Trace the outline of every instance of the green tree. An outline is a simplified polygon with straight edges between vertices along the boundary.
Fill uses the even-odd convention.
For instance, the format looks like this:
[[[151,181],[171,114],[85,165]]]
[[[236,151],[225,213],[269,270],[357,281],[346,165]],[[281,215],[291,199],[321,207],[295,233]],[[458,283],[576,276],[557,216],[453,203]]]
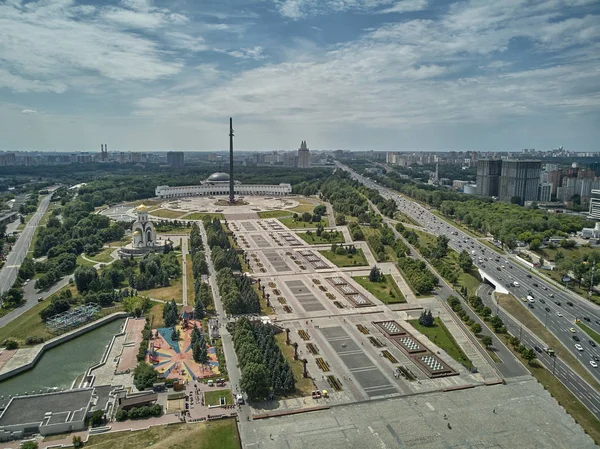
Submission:
[[[73,436],[72,440],[72,444],[75,449],[79,449],[83,447],[84,445],[81,436]]]
[[[527,360],[528,364],[531,365],[533,361],[537,357],[535,352],[533,349],[529,348],[524,351],[523,351],[522,355],[525,360]]]
[[[140,391],[151,387],[156,382],[158,375],[157,371],[153,367],[147,363],[140,361],[134,370],[133,374],[135,387]]]
[[[431,327],[434,326],[434,319],[431,310],[423,310],[419,318],[419,323],[423,326],[427,327]]]
[[[371,270],[369,274],[369,280],[372,282],[380,282],[382,278],[382,274],[380,269],[379,269],[376,265],[371,268]]]
[[[327,213],[326,206],[324,205],[318,205],[313,209],[313,213],[316,215],[322,216],[326,214]]]
[[[19,449],[38,449],[39,446],[37,442],[35,441],[27,441],[25,442],[19,446]]]
[[[270,390],[269,379],[269,375],[264,365],[255,363],[249,363],[243,368],[240,384],[241,389],[246,392],[246,393],[250,401],[258,401],[265,400],[268,396]]]
[[[98,279],[98,275],[97,271],[94,267],[90,267],[80,266],[75,270],[74,277],[76,287],[79,292],[82,293],[86,292],[90,287],[92,283]]]
[[[493,341],[490,335],[483,335],[481,339],[482,342],[485,347],[488,348],[492,345]]]
[[[471,329],[473,333],[477,335],[481,333],[482,331],[482,326],[478,323],[476,322],[471,325]]]
[[[194,319],[199,320],[201,320],[205,315],[204,305],[203,305],[202,301],[198,300],[195,302],[194,309]]]
[[[337,214],[335,218],[335,222],[336,226],[342,226],[346,224],[346,219],[344,214]]]
[[[469,254],[466,250],[462,250],[460,254],[459,253],[458,261],[460,268],[465,272],[470,272],[473,266],[472,260],[470,255]]]
[[[104,425],[105,421],[104,412],[103,410],[96,410],[91,416],[89,420],[89,425],[93,427],[98,427]]]

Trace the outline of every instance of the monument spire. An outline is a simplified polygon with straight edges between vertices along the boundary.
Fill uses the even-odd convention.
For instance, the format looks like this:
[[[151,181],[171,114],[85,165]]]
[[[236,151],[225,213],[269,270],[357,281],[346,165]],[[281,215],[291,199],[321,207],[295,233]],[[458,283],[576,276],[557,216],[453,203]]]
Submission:
[[[229,135],[230,139],[230,166],[229,173],[230,177],[229,182],[229,201],[232,205],[235,201],[234,194],[234,178],[233,147],[233,141],[234,133],[232,125],[232,119],[230,116],[230,131]]]

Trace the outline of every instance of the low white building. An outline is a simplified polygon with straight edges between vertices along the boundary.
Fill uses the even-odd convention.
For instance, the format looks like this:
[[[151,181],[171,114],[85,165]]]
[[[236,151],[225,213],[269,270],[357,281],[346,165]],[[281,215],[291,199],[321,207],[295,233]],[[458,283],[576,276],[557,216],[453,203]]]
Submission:
[[[215,173],[198,185],[173,187],[167,186],[157,186],[155,190],[155,195],[159,198],[163,199],[198,196],[225,196],[229,195],[229,175],[226,173]],[[292,189],[291,184],[283,183],[276,185],[265,184],[261,185],[245,185],[238,181],[234,181],[234,195],[239,196],[282,196],[292,194]]]

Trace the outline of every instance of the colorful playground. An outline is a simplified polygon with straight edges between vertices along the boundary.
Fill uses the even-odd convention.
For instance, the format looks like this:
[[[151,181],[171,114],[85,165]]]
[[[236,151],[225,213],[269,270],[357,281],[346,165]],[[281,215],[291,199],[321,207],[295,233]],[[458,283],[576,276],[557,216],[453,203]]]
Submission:
[[[209,362],[205,365],[198,364],[194,360],[191,345],[191,334],[195,323],[202,330],[202,321],[184,320],[182,325],[177,325],[181,338],[177,341],[172,340],[172,328],[159,328],[153,330],[153,336],[150,340],[146,361],[151,364],[166,379],[178,379],[184,381],[193,381],[204,378],[220,376],[219,365],[215,347],[208,347]]]

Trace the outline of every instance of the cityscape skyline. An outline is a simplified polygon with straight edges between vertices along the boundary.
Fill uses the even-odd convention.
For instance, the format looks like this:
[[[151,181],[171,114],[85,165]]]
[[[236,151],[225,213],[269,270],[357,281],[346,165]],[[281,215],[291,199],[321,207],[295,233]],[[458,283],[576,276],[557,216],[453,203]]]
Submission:
[[[434,0],[372,0],[321,2],[306,0],[252,2],[237,0],[222,5],[140,0],[78,2],[74,0],[55,2],[14,0],[0,5],[0,39],[5,43],[0,70],[0,149],[76,151],[97,148],[96,142],[109,141],[112,148],[210,151],[222,147],[218,124],[233,114],[241,137],[239,147],[247,151],[281,147],[293,149],[301,139],[312,142],[313,148],[436,151],[447,149],[481,149],[493,151],[526,147],[553,148],[562,144],[581,152],[597,151],[599,138],[600,100],[597,78],[599,59],[598,3],[588,0],[572,2],[523,1],[481,3],[470,1],[448,3]]]

